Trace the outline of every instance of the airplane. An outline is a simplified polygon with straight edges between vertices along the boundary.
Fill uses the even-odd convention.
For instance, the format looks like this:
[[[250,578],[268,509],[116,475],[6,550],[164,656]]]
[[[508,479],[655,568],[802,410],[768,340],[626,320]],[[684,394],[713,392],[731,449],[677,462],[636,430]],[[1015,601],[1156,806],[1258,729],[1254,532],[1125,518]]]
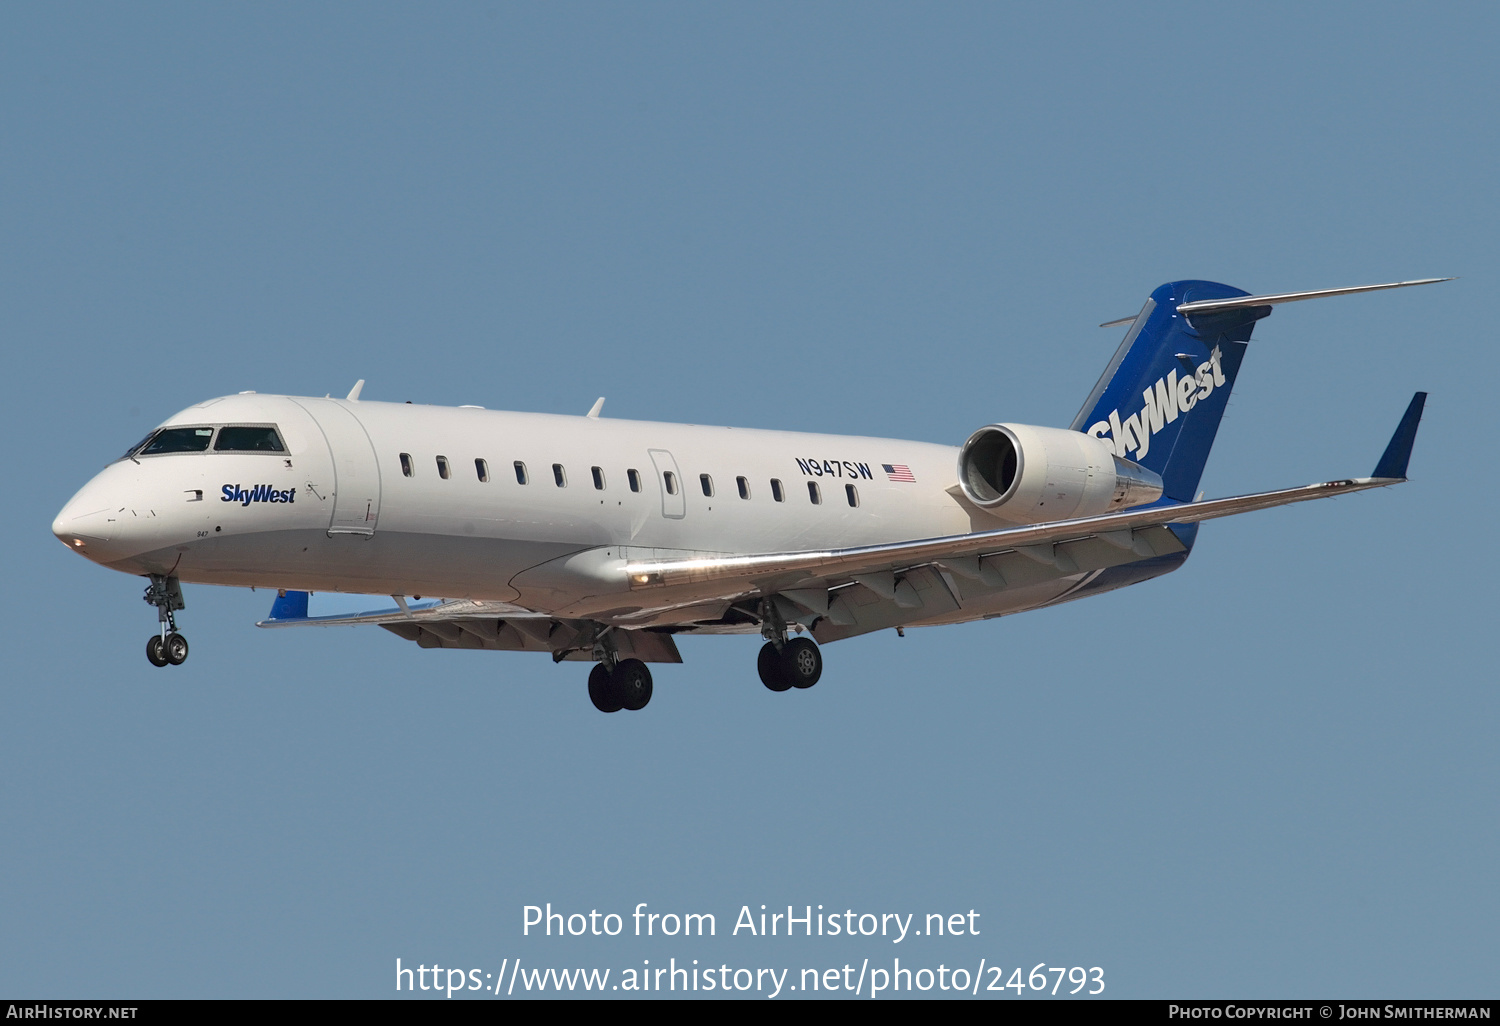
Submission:
[[[680,663],[677,634],[761,634],[757,673],[774,693],[812,687],[822,675],[822,645],[867,633],[993,618],[1087,597],[1161,576],[1184,564],[1204,520],[1403,483],[1427,393],[1416,392],[1371,475],[1205,501],[1196,490],[1254,327],[1280,303],[1453,280],[1424,280],[1256,296],[1223,284],[1188,279],[1159,286],[1129,323],[1123,340],[1069,428],[1001,422],[980,427],[958,448],[916,441],[604,419],[601,399],[582,417],[361,401],[362,380],[342,399],[244,393],[205,400],[170,417],[86,484],[57,515],[51,530],[71,550],[101,565],[149,579],[144,598],[159,614],[146,654],[155,666],[180,665],[189,652],[174,615],[185,608],[183,582],[277,590],[265,627],[375,624],[424,648],[547,652],[557,661],[589,661],[588,696],[601,712],[643,709],[654,693],[648,662]],[[391,595],[395,607],[351,615],[309,616],[309,592]]]

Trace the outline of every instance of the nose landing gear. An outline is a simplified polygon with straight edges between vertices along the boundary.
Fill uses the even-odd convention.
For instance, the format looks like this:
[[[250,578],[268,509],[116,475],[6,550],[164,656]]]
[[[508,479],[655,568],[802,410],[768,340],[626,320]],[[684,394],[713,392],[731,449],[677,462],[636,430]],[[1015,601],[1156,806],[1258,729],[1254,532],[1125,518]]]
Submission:
[[[178,577],[152,574],[142,599],[157,608],[161,632],[147,641],[147,658],[154,666],[180,665],[187,659],[189,648],[186,639],[177,632],[174,612],[186,608]]]

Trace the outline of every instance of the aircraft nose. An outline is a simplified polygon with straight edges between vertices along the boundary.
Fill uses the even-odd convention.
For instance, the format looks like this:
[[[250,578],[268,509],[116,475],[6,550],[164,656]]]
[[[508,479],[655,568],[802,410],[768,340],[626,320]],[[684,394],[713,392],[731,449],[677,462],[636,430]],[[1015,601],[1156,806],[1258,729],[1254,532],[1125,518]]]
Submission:
[[[61,541],[70,548],[74,547],[73,540],[69,530],[73,517],[66,506],[58,514],[52,523],[52,533]]]
[[[71,549],[87,556],[97,554],[91,551],[91,546],[96,549],[105,545],[113,538],[115,521],[108,510],[99,510],[81,514],[71,502],[55,518],[52,525],[52,533]]]
[[[52,533],[70,549],[96,561],[113,557],[115,553],[107,551],[117,532],[118,510],[110,506],[98,483],[94,481],[85,486],[58,513],[51,525]]]

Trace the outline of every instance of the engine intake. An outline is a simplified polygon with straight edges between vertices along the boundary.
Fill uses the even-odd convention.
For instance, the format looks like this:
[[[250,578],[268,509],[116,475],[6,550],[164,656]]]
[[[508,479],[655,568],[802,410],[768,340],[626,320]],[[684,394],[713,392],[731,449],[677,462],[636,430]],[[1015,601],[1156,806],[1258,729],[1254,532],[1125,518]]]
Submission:
[[[1157,474],[1133,462],[1114,455],[1113,447],[1100,439],[1070,430],[1014,424],[994,424],[979,429],[965,442],[959,453],[958,472],[960,487],[971,502],[1004,519],[1026,523],[1042,522],[1097,515],[1153,502],[1163,495],[1163,482]]]

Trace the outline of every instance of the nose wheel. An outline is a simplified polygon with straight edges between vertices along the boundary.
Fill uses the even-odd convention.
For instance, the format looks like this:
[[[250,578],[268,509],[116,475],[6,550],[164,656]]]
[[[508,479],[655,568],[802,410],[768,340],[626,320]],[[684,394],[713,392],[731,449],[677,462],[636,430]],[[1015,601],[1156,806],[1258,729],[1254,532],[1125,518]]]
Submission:
[[[157,608],[160,625],[160,633],[148,639],[146,650],[148,660],[155,666],[180,665],[186,660],[189,650],[188,642],[177,630],[174,613],[186,607],[179,581],[175,576],[153,575],[143,597],[146,602]]]
[[[188,643],[182,635],[174,632],[164,636],[156,635],[149,638],[146,647],[148,660],[155,666],[180,665],[186,660],[188,653]]]

